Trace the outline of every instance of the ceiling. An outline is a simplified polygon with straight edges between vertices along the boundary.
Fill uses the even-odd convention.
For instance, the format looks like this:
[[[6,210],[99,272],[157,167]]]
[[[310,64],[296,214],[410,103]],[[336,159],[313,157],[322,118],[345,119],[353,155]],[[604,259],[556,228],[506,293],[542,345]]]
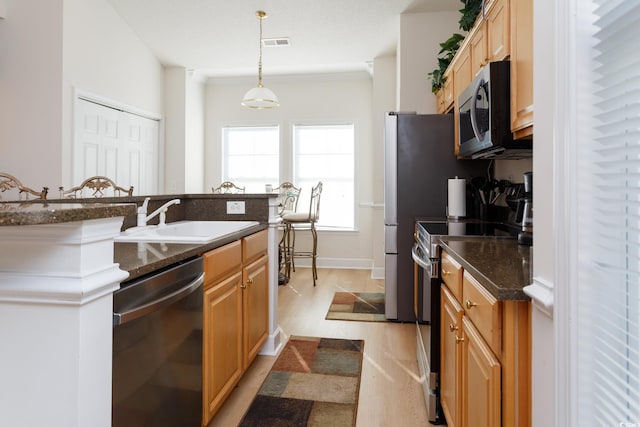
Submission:
[[[366,70],[375,57],[395,52],[398,35],[400,14],[457,10],[463,7],[460,0],[215,0],[108,0],[117,12],[155,54],[164,65],[185,67],[206,76],[218,77],[247,76],[257,73],[259,24],[255,14],[256,10],[265,10],[268,16],[263,23],[263,38],[289,37],[290,47],[263,48],[263,71],[265,75],[311,73]]]

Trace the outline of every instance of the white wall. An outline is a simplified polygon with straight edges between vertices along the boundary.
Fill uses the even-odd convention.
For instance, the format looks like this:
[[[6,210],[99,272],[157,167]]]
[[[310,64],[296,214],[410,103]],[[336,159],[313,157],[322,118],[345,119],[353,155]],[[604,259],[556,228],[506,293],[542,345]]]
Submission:
[[[205,192],[204,169],[204,131],[205,109],[205,86],[204,81],[200,79],[191,72],[188,72],[187,79],[186,104],[186,121],[185,166],[187,173],[186,172],[184,193],[200,193]]]
[[[5,0],[7,17],[0,21],[0,171],[15,175],[27,186],[37,189],[47,185],[54,190],[59,185],[62,174],[62,84],[63,62],[62,58],[63,38],[62,0]]]
[[[263,83],[275,92],[282,104],[279,108],[268,110],[257,110],[244,108],[240,104],[245,92],[256,84],[255,79],[214,79],[207,85],[206,94],[205,167],[205,189],[220,184],[221,127],[229,125],[279,125],[281,134],[281,154],[284,159],[290,159],[292,137],[291,132],[292,125],[299,123],[342,122],[347,121],[355,123],[356,143],[356,232],[333,232],[321,231],[319,238],[319,266],[348,265],[364,268],[371,268],[372,251],[373,209],[361,205],[371,205],[374,200],[373,183],[375,146],[372,136],[372,79],[368,73],[346,73],[338,74],[300,76],[266,76]],[[296,246],[308,244],[303,236],[297,236]]]
[[[535,217],[533,256],[534,282],[540,288],[552,293],[555,286],[562,286],[562,283],[555,284],[555,269],[556,250],[555,239],[565,235],[560,224],[554,223],[554,184],[558,178],[554,175],[554,171],[558,166],[554,160],[555,145],[564,137],[555,131],[555,86],[558,79],[556,72],[556,51],[549,48],[556,45],[557,32],[569,27],[566,22],[557,22],[556,2],[552,0],[535,0],[534,5],[534,82],[535,128],[533,169]],[[556,372],[569,370],[569,366],[556,366],[555,354],[557,354],[555,333],[558,328],[554,324],[553,314],[539,309],[534,301],[532,315],[532,331],[533,427],[551,426],[555,424],[555,416],[558,411],[569,411],[568,406],[556,392],[555,383]]]
[[[63,136],[62,153],[63,175],[62,180],[65,185],[78,185],[71,182],[71,143],[73,135],[73,122],[72,99],[74,87],[159,116],[162,112],[162,67],[151,51],[144,45],[133,31],[105,0],[65,0],[63,18],[63,98]]]
[[[460,13],[456,11],[446,12],[407,14],[400,15],[400,32],[397,57],[398,56],[397,111],[415,111],[419,113],[436,113],[436,99],[431,90],[431,79],[426,75],[438,67],[437,59],[440,48],[439,44],[445,41],[455,33],[463,33],[459,28]]]
[[[204,193],[204,161],[203,157],[204,147],[204,84],[190,71],[182,67],[170,67],[165,70],[164,90],[165,98],[165,155],[166,159],[165,178],[165,192],[169,194],[188,193]]]
[[[0,158],[0,170],[15,174],[25,185],[37,188],[47,185],[53,190],[60,185],[71,186],[71,144],[73,124],[72,100],[75,88],[159,115],[162,111],[162,68],[158,61],[105,0],[7,0],[7,18],[0,21],[0,115],[0,138],[3,154]]]

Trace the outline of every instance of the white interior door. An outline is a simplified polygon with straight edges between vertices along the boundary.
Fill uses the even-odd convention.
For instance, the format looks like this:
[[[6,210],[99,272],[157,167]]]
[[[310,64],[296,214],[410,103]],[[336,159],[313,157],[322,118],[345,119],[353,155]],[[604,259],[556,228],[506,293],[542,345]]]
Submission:
[[[75,134],[73,153],[73,185],[77,185],[89,177],[97,175],[107,176],[123,187],[134,186],[134,195],[158,194],[159,186],[159,158],[160,142],[159,121],[83,99],[79,97],[76,101],[76,111]]]

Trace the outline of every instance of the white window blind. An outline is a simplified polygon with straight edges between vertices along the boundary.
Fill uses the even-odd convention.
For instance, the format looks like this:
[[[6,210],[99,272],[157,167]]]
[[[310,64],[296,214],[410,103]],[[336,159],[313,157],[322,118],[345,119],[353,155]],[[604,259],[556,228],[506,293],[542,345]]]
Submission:
[[[588,128],[590,136],[578,142],[578,180],[577,233],[579,237],[577,261],[576,305],[577,351],[575,359],[578,363],[575,414],[579,425],[620,426],[640,426],[640,298],[640,27],[640,2],[636,0],[595,0],[591,2],[593,14],[585,12],[580,19],[593,23],[592,30],[591,68],[586,79],[578,83],[578,134]],[[583,105],[593,105],[593,112],[588,112]]]

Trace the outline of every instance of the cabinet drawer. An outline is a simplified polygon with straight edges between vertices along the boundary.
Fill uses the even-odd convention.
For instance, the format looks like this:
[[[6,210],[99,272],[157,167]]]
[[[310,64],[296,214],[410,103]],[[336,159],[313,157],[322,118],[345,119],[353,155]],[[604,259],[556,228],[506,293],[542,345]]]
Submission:
[[[203,255],[205,272],[205,285],[224,277],[233,272],[240,270],[242,262],[242,246],[239,240],[208,252]]]
[[[242,257],[244,262],[249,261],[266,252],[267,248],[267,230],[264,230],[246,237],[243,240],[243,248]]]
[[[442,280],[447,286],[453,295],[458,301],[462,301],[462,281],[463,271],[462,266],[444,251],[442,252],[441,267],[441,274]]]
[[[486,290],[475,278],[465,271],[463,277],[462,304],[466,315],[469,317],[485,340],[496,354],[501,354],[501,346],[502,304],[491,295]]]

